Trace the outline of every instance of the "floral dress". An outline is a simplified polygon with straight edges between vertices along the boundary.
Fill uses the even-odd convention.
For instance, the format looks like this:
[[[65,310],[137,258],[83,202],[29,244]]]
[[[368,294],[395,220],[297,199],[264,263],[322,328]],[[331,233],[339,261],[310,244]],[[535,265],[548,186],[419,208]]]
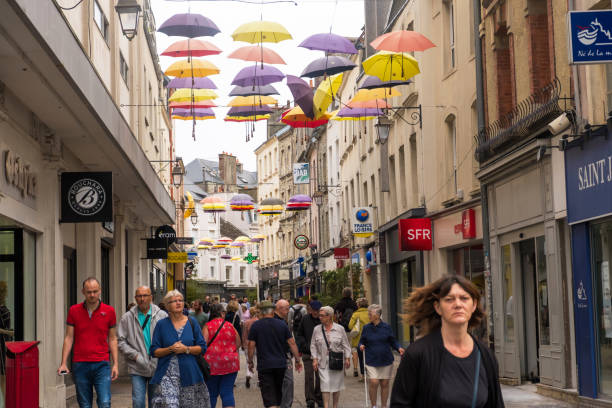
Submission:
[[[210,402],[208,390],[204,383],[191,385],[192,386],[181,387],[179,364],[177,356],[173,356],[170,361],[168,368],[160,383],[155,389],[152,400],[152,408],[210,408]],[[180,339],[184,328],[190,324],[189,323],[177,330],[177,334]]]

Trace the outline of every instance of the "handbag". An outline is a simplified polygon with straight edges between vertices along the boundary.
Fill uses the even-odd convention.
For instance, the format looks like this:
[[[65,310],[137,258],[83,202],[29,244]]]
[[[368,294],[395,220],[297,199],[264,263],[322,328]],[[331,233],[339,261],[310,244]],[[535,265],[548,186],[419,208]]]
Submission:
[[[344,368],[344,356],[343,352],[335,352],[331,350],[325,333],[325,329],[322,324],[321,328],[328,351],[329,363],[329,369],[336,371],[342,371]]]
[[[194,356],[197,364],[205,380],[209,379],[211,375],[210,370],[210,366],[209,364],[202,354],[197,354],[199,355]],[[225,322],[222,322],[218,329],[211,340],[209,341],[208,346],[210,346],[215,339],[222,328]],[[190,324],[192,328],[194,339],[196,338],[194,325],[192,323],[190,318],[188,318]]]
[[[360,318],[358,317],[355,322],[354,326],[349,333],[349,339],[352,340],[355,338],[359,337],[361,326]]]

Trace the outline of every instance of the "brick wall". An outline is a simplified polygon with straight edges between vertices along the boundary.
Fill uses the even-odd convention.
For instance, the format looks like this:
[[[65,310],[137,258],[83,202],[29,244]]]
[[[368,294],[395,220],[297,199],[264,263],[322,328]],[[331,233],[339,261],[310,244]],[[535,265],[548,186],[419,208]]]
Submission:
[[[497,86],[498,118],[503,116],[512,110],[515,104],[514,83],[514,62],[512,49],[513,41],[510,40],[512,36],[507,34],[507,30],[505,27],[496,33],[496,44],[495,53]]]
[[[530,89],[531,93],[543,87],[553,79],[554,66],[551,60],[551,32],[549,29],[549,18],[547,14],[541,14],[535,15],[531,14],[526,17],[526,23],[529,36],[529,50],[528,57],[529,61]]]

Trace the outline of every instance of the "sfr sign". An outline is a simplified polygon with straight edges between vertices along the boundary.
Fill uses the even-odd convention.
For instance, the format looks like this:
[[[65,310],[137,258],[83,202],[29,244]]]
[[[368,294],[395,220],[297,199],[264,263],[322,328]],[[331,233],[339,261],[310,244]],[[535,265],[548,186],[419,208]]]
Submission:
[[[399,233],[400,251],[411,251],[432,250],[432,233],[431,220],[428,218],[415,218],[411,219],[399,219]]]

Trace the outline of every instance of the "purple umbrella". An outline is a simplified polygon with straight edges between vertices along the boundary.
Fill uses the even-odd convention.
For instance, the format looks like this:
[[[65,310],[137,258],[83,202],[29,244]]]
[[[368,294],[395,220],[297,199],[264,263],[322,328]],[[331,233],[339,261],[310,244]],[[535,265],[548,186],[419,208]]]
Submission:
[[[388,88],[400,85],[406,85],[412,83],[412,80],[400,81],[383,81],[375,76],[366,76],[366,78],[363,82],[359,89],[369,89],[384,88]]]
[[[314,118],[313,97],[313,91],[308,83],[302,79],[298,77],[290,75],[287,75],[287,84],[294,98],[295,103],[301,108],[305,115],[309,118]]]
[[[272,112],[271,108],[265,105],[263,106],[253,106],[233,107],[227,112],[227,116],[248,117],[248,116],[261,115],[263,116]]]
[[[194,115],[198,117],[211,116],[215,116],[214,112],[212,109],[208,108],[199,108],[193,109],[175,108],[172,113],[172,115],[179,116],[192,116],[192,114],[196,114]]]
[[[300,76],[303,77],[310,77],[312,78],[327,75],[329,76],[351,70],[356,67],[356,64],[351,61],[347,58],[340,56],[326,56],[313,61],[306,67]]]
[[[384,114],[381,109],[373,108],[356,108],[344,107],[338,112],[337,117],[366,117],[383,116]]]
[[[235,77],[231,84],[231,85],[246,86],[251,86],[251,87],[267,85],[272,83],[281,81],[285,76],[281,71],[274,67],[269,65],[264,65],[260,68],[256,67],[247,67],[242,69]]]
[[[204,89],[217,89],[217,88],[213,81],[206,77],[194,77],[196,78],[184,77],[185,78],[176,77],[171,80],[166,87],[173,89],[185,88]],[[192,79],[193,81],[193,87],[192,84]]]
[[[180,36],[192,38],[206,36],[213,36],[221,31],[212,20],[199,14],[185,13],[183,14],[175,14],[167,20],[159,27],[158,31],[166,34],[169,36]]]
[[[352,42],[342,36],[331,33],[322,33],[318,34],[315,34],[308,37],[299,44],[298,46],[312,50],[318,50],[333,53],[356,54],[357,50]]]
[[[271,85],[266,85],[262,86],[256,86],[254,90],[252,86],[235,86],[230,93],[229,96],[242,96],[265,95],[279,95],[279,92]]]

